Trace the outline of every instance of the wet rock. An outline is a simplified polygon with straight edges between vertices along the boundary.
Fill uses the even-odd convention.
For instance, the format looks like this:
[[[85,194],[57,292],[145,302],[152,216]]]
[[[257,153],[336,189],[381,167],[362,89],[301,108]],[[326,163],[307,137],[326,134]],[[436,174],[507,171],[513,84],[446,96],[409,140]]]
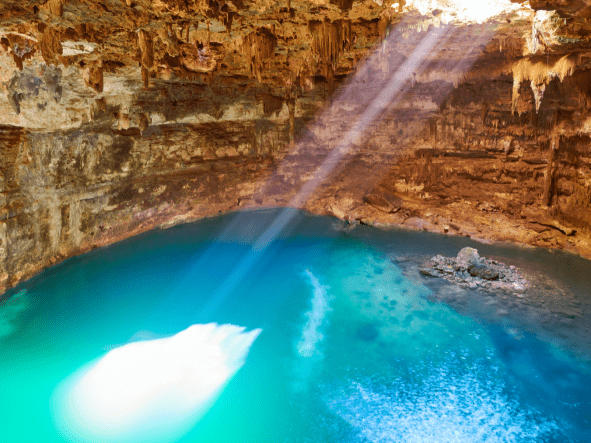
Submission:
[[[428,267],[424,267],[419,269],[420,273],[426,276],[433,277],[442,277],[442,273],[436,269]]]
[[[455,258],[451,258],[438,255],[432,258],[429,265],[419,268],[420,274],[431,277],[439,277],[465,288],[475,289],[479,288],[492,292],[500,290],[521,298],[526,291],[528,283],[514,266],[508,266],[495,260],[489,260],[479,255],[476,249],[467,247],[462,249]]]
[[[60,69],[51,66],[43,68],[43,72],[38,72],[34,69],[30,68],[25,68],[22,72],[16,71],[6,87],[7,95],[9,103],[17,115],[21,112],[23,105],[30,109],[44,109],[48,102],[53,102],[58,103],[62,95],[62,88],[60,84],[62,74]]]
[[[492,268],[482,264],[478,263],[479,264],[471,264],[468,269],[470,275],[472,276],[481,278],[487,280],[497,280],[499,277],[499,272]]]
[[[472,265],[476,265],[481,263],[481,258],[478,253],[476,249],[469,247],[465,247],[460,251],[456,257],[455,263],[459,269],[463,270],[467,270]]]

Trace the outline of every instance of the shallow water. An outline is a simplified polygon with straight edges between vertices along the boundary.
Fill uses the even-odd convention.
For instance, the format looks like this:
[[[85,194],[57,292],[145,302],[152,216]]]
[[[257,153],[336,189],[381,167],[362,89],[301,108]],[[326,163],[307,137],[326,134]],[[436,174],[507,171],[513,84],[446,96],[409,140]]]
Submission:
[[[349,227],[333,219],[291,211],[269,210],[230,214],[164,230],[157,230],[66,261],[10,291],[0,305],[0,441],[23,442],[102,441],[93,433],[93,423],[70,425],[62,419],[63,411],[72,408],[67,395],[73,375],[114,350],[138,341],[155,343],[195,324],[230,324],[262,331],[243,356],[231,346],[221,348],[226,357],[245,357],[234,376],[230,371],[221,394],[214,396],[179,442],[591,442],[591,355],[588,330],[591,263],[567,254],[499,245],[478,245],[467,239],[363,226]],[[523,298],[458,289],[449,283],[426,279],[417,272],[420,262],[436,254],[455,256],[463,246],[475,246],[481,254],[518,266],[537,284]],[[201,342],[188,342],[167,357],[182,383],[201,381],[186,357],[200,358],[205,352]],[[177,441],[178,434],[161,435],[146,422],[138,422],[137,441]],[[279,215],[289,222],[277,236],[257,242]],[[159,403],[157,414],[179,414],[174,392]],[[137,365],[138,374],[151,365]],[[126,370],[135,366],[126,360]]]

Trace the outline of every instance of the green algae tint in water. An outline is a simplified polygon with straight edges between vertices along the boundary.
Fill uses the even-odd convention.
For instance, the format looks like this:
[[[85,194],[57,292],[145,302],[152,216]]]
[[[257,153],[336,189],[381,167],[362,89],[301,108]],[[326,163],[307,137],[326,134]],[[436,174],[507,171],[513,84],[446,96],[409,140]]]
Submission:
[[[264,249],[256,241],[282,211],[260,211],[232,214],[162,231],[158,230],[64,262],[11,291],[0,307],[0,406],[0,442],[115,441],[270,442],[590,442],[591,398],[588,363],[557,356],[557,351],[531,334],[510,335],[503,321],[473,318],[433,299],[433,293],[420,278],[412,279],[388,259],[388,253],[422,250],[433,255],[450,246],[450,238],[380,231],[361,226],[349,231],[331,219],[290,212],[288,226]],[[76,375],[88,365],[122,353],[123,370],[138,387],[164,386],[151,419],[133,421],[136,431],[96,433],[97,418],[87,417],[75,424],[63,418],[77,407],[71,404]],[[218,373],[226,360],[236,362],[236,372],[225,374],[222,390],[194,414],[178,407],[181,397],[208,378],[199,368]],[[244,332],[262,330],[250,348],[238,349],[231,337],[237,330],[214,329],[218,335],[172,341],[171,337],[197,323],[241,326]],[[85,401],[118,404],[125,401],[103,381],[107,399],[91,393]],[[147,351],[134,361],[135,342]],[[186,386],[186,390],[164,390],[169,386]],[[183,413],[192,424],[184,429]]]

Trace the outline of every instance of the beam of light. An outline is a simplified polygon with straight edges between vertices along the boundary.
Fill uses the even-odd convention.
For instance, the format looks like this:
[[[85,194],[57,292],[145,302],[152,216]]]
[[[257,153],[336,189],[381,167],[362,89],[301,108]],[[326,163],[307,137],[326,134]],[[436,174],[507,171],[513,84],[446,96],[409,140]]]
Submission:
[[[350,150],[356,140],[363,135],[363,131],[378,115],[405,86],[430,50],[445,37],[447,33],[446,29],[439,29],[433,28],[423,36],[410,57],[399,66],[388,78],[381,82],[381,90],[369,101],[364,113],[350,128],[341,139],[337,146],[314,172],[312,179],[305,183],[290,202],[256,240],[251,250],[219,285],[213,293],[202,311],[209,314],[222,305],[223,301],[233,292],[248,274],[252,272],[254,268],[271,242],[285,229],[297,214],[293,208],[301,207],[314,191],[338,165],[343,156]],[[171,294],[183,290],[193,276],[198,272],[201,265],[209,260],[208,255],[213,252],[207,249],[194,263],[190,270],[183,280]],[[227,238],[231,238],[236,226],[241,223],[241,217],[239,213],[231,219],[218,238],[220,242]],[[340,93],[340,97],[348,97],[352,89],[360,87],[352,81],[345,86],[344,90]],[[365,66],[360,69],[360,75],[365,75],[369,69]],[[305,146],[308,140],[305,138],[298,143],[300,147]],[[322,123],[322,116],[318,119]],[[330,108],[327,113],[331,112]]]
[[[444,69],[453,69],[455,73],[460,69],[468,70],[476,58],[473,49],[477,48],[493,35],[490,27],[476,37],[465,33],[473,33],[472,29],[462,31],[448,25],[440,28],[432,26],[425,33],[415,34],[416,42],[408,58],[389,51],[391,71],[384,78],[372,79],[371,88],[364,84],[363,79],[367,78],[371,72],[370,66],[383,56],[382,49],[389,46],[396,48],[400,35],[393,31],[383,43],[339,90],[338,95],[331,101],[331,105],[312,123],[306,135],[297,142],[294,148],[295,155],[306,155],[307,150],[314,142],[312,134],[315,127],[326,126],[339,116],[340,108],[347,107],[353,101],[358,109],[363,110],[355,120],[346,122],[340,138],[328,155],[308,174],[310,178],[306,180],[286,206],[254,242],[251,251],[245,255],[211,294],[201,312],[209,316],[216,310],[249,274],[253,272],[267,248],[277,237],[280,233],[288,229],[297,212],[294,208],[301,208],[315,191],[336,169],[344,167],[344,159],[355,153],[356,145],[384,112],[396,106],[404,96],[415,77],[429,68],[429,57],[437,59],[445,45],[455,35],[472,44],[465,48],[463,59],[438,64]],[[216,254],[213,246],[199,253],[186,274],[170,293],[169,300],[186,290],[204,264],[211,260],[211,254]],[[234,214],[218,237],[218,241],[230,241],[244,219],[240,214]],[[267,182],[267,187],[279,173],[283,165],[279,165],[275,174]],[[266,186],[260,192],[264,195]]]
[[[492,18],[504,14],[509,14],[516,11],[526,9],[519,3],[513,2],[510,0],[480,0],[476,1],[472,0],[406,0],[405,9],[409,9],[413,8],[419,11],[423,15],[431,15],[433,11],[437,11],[437,15],[440,15],[444,23],[448,23],[453,21],[483,23]],[[526,8],[530,11],[532,9]]]
[[[52,398],[54,418],[63,436],[69,441],[82,442],[124,442],[129,443],[174,442],[187,433],[209,409],[235,374],[244,364],[251,346],[261,332],[260,328],[245,333],[245,328],[229,324],[221,325],[212,323],[193,325],[171,337],[131,343],[108,352],[104,357],[81,368],[55,390]]]
[[[131,343],[112,350],[99,360],[80,369],[56,389],[54,405],[55,418],[66,439],[71,441],[158,442],[174,441],[189,431],[212,405],[230,380],[243,364],[250,347],[262,330],[258,329],[247,333],[238,326],[209,324],[205,325],[194,325],[172,337]],[[400,100],[416,73],[427,68],[426,60],[436,47],[444,45],[451,35],[451,28],[433,29],[421,36],[411,54],[392,63],[395,67],[386,78],[375,81],[375,91],[362,99],[360,116],[347,125],[335,147],[313,172],[310,177],[296,193],[285,210],[281,211],[254,243],[250,252],[245,255],[213,292],[202,311],[210,316],[253,270],[272,241],[287,228],[298,212],[292,208],[300,208],[324,180],[341,164],[344,157],[352,152],[355,145],[383,111],[393,106]],[[322,125],[333,118],[339,106],[345,106],[350,97],[360,95],[359,77],[355,78],[346,83],[327,111],[317,119],[315,124]],[[193,264],[190,270],[171,292],[171,296],[181,291],[186,291],[190,282],[214,250],[206,250]],[[319,331],[311,317],[310,324],[305,326],[298,350],[304,357],[314,354],[315,344],[305,334]],[[241,215],[236,215],[224,229],[218,240],[232,239],[233,231],[241,224]],[[296,151],[305,150],[310,139],[306,136],[296,144]],[[367,76],[371,59],[359,69],[357,76]],[[315,288],[315,296],[322,291],[309,276]],[[377,50],[371,58],[381,56]]]

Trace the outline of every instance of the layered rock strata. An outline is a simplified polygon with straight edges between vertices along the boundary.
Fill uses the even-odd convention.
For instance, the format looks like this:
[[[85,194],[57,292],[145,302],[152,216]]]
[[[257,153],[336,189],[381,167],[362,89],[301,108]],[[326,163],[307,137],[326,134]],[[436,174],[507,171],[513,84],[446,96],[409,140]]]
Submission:
[[[0,4],[0,271],[0,292],[59,260],[158,226],[167,226],[228,210],[289,205],[364,223],[400,224],[415,229],[566,249],[591,258],[591,116],[589,8],[585,2],[531,2],[484,23],[446,22],[446,9],[423,12],[412,2],[337,1],[231,2],[208,0],[172,1],[30,0]]]

